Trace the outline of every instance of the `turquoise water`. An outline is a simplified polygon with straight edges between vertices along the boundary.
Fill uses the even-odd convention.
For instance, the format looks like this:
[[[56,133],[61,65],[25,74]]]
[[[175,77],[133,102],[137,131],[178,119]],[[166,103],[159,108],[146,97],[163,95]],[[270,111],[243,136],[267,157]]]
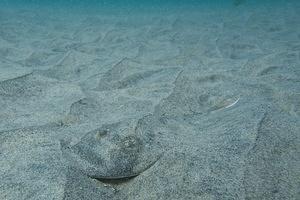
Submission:
[[[94,0],[52,0],[54,1],[46,0],[1,0],[0,5],[4,6],[13,7],[15,6],[20,7],[46,7],[50,8],[53,7],[76,8],[91,8],[95,9],[108,8],[148,8],[154,7],[158,8],[183,7],[220,7],[227,8],[225,7],[240,6],[249,6],[268,5],[273,6],[278,5],[283,6],[287,4],[293,3],[297,3],[297,0],[139,0]]]
[[[245,12],[259,8],[263,8],[271,11],[275,9],[282,9],[278,12],[285,12],[284,8],[291,5],[299,8],[299,1],[295,0],[140,0],[142,1],[134,0],[87,0],[83,1],[79,0],[56,0],[52,1],[48,0],[1,0],[0,5],[1,9],[8,10],[15,10],[15,12],[20,9],[29,9],[33,12],[39,12],[43,10],[46,12],[65,14],[69,14],[73,12],[76,14],[101,14],[113,15],[140,14],[145,15],[153,13],[159,14],[163,16],[167,14],[177,14],[179,15],[183,13],[189,14],[190,13],[202,13],[204,9],[214,11],[217,15],[217,13],[225,11],[234,12],[238,11],[242,17]]]
[[[299,1],[295,0],[140,0],[142,1],[134,0],[87,0],[83,1],[79,0],[56,0],[52,1],[48,0],[1,0],[0,5],[1,9],[11,9],[16,11],[18,9],[30,9],[37,12],[43,10],[53,12],[59,12],[67,14],[74,12],[80,14],[89,14],[93,13],[98,14],[102,13],[109,14],[115,14],[138,13],[142,14],[159,13],[163,15],[168,13],[179,14],[183,12],[187,13],[192,12],[201,13],[203,9],[207,9],[214,10],[216,14],[220,10],[238,10],[243,16],[243,12],[261,7],[271,10],[279,8],[283,9],[279,12],[284,12],[284,7],[291,5],[299,8]]]

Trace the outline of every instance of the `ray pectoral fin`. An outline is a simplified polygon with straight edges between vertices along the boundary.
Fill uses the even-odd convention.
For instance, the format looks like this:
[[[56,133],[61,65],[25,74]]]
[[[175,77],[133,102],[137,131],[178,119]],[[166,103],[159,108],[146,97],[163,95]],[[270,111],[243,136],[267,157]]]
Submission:
[[[136,126],[140,127],[145,125],[139,123],[135,120],[130,120],[124,121],[118,123],[108,124],[87,133],[79,142],[72,146],[64,144],[62,144],[66,158],[69,161],[70,165],[81,171],[86,176],[104,183],[116,184],[126,182],[139,175],[154,165],[160,158],[162,154],[158,147],[153,142],[153,136],[150,132],[144,131],[140,133],[136,131]]]
[[[103,183],[108,184],[120,184],[125,183],[138,176],[140,174],[133,174],[135,175],[120,177],[101,177],[95,178],[96,177],[91,177],[89,178],[95,179]]]
[[[139,172],[133,173],[127,175],[121,176],[96,176],[98,177],[93,176],[89,176],[90,178],[95,179],[101,182],[108,184],[120,184],[128,182],[136,177],[140,175],[151,168],[153,166],[161,159],[162,155],[160,155],[156,160],[151,163],[144,169]]]
[[[224,107],[225,108],[229,108],[233,106],[238,103],[238,102],[240,99],[239,97],[237,100],[230,104]]]

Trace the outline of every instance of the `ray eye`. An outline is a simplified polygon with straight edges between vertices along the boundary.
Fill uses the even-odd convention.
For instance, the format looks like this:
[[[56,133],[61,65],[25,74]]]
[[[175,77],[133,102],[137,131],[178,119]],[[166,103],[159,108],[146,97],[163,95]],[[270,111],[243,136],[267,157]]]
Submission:
[[[96,139],[100,139],[108,134],[109,130],[98,130],[95,135],[96,137]]]

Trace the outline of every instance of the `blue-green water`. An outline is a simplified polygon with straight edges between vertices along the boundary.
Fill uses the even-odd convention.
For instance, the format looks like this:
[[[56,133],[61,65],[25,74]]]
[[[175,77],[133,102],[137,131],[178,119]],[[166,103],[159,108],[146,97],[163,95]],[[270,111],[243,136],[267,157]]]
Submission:
[[[178,8],[183,7],[220,7],[227,8],[225,7],[240,6],[258,6],[263,5],[276,6],[285,6],[286,4],[295,3],[295,4],[299,1],[295,0],[83,0],[52,0],[54,1],[46,0],[2,0],[0,3],[1,6],[15,7],[13,6],[22,7],[46,7],[50,8],[53,7],[76,8],[91,8],[95,9],[110,8],[146,8],[144,9],[153,7],[158,8],[170,8],[174,7]]]
[[[281,8],[281,12],[285,12],[285,6],[292,6],[299,7],[299,1],[295,0],[139,0],[83,0],[52,0],[54,1],[46,0],[2,0],[0,3],[0,7],[5,10],[6,9],[18,10],[19,9],[30,9],[34,12],[43,10],[53,12],[58,12],[67,14],[73,12],[80,14],[102,13],[111,14],[118,14],[141,13],[139,14],[159,13],[163,15],[169,13],[177,14],[184,13],[195,12],[201,13],[203,9],[215,10],[215,14],[220,10],[231,10],[240,12],[242,16],[245,10],[254,10],[262,7],[271,11],[275,9]]]

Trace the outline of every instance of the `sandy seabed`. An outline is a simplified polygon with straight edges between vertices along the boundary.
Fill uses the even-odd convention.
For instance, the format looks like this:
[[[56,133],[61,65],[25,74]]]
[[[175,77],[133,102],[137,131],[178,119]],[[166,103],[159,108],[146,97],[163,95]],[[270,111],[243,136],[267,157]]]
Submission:
[[[85,200],[111,199],[115,200],[236,199],[300,199],[300,5],[286,4],[285,6],[271,7],[266,6],[219,9],[196,9],[173,12],[111,14],[107,13],[76,13],[4,9],[0,9],[0,198],[6,200],[39,199],[60,199]]]

